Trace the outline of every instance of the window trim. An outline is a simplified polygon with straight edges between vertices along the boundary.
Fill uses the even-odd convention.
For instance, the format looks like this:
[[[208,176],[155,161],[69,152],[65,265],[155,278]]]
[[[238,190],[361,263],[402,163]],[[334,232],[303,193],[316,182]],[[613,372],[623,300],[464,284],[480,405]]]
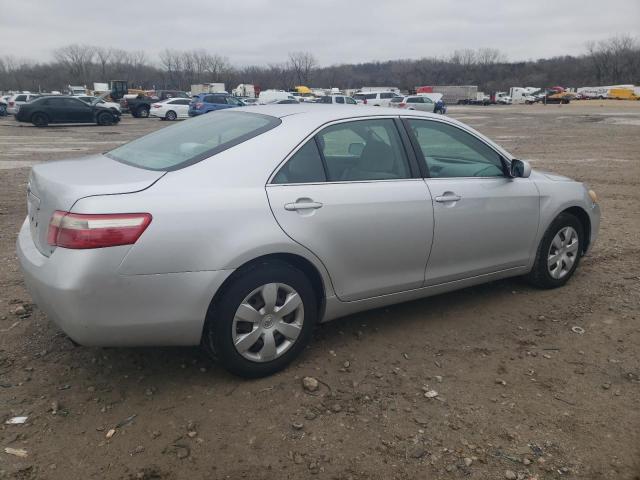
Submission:
[[[433,179],[476,179],[499,178],[512,178],[506,172],[510,171],[511,160],[508,154],[499,150],[475,133],[451,122],[441,120],[428,117],[408,116],[402,116],[401,121],[409,139],[417,159],[419,159],[418,164],[424,178]],[[489,176],[457,177],[432,177],[429,172],[427,163],[421,148],[409,124],[409,120],[418,120],[430,122],[436,122],[450,126],[470,135],[482,143],[496,153],[499,157],[501,161],[503,169],[503,177]]]
[[[420,164],[415,157],[415,153],[407,141],[405,128],[400,126],[401,117],[394,115],[371,115],[373,116],[360,117],[362,116],[344,118],[337,120],[332,120],[318,126],[308,135],[301,140],[284,158],[274,169],[268,178],[265,187],[275,186],[304,185],[344,184],[353,183],[392,182],[414,180],[423,178],[416,166],[413,162],[418,165]],[[331,126],[354,121],[375,120],[381,119],[389,119],[393,120],[401,141],[409,166],[410,177],[399,179],[359,180],[343,180],[319,182],[289,183],[273,183],[274,178],[280,170],[307,142],[311,140],[315,141],[322,160],[325,171],[325,178],[329,178],[324,155],[316,138],[317,134],[324,129]]]

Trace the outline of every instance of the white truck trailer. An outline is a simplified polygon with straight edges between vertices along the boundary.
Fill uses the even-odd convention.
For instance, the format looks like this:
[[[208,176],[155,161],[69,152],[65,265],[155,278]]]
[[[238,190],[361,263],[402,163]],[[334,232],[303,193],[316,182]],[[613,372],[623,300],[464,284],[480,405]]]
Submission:
[[[201,84],[197,84],[191,85],[191,95],[196,95],[202,93],[226,93],[225,87],[225,83],[203,83]]]

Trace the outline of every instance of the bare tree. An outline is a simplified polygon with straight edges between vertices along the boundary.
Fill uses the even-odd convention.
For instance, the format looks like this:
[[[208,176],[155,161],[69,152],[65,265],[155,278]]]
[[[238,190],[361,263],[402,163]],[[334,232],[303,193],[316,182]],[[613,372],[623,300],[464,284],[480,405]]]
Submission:
[[[318,66],[316,59],[311,53],[305,52],[291,52],[289,55],[289,65],[295,76],[295,79],[298,85],[309,85],[312,71]]]
[[[84,84],[88,83],[89,78],[89,73],[95,53],[95,47],[87,45],[74,44],[59,48],[54,51],[54,56],[56,60],[67,68],[71,76],[70,80],[75,83],[79,83]]]

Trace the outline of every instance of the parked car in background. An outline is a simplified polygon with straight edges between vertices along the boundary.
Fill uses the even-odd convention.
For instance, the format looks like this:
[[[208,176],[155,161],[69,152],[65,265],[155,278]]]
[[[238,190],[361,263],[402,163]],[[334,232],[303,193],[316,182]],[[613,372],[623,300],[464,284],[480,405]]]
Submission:
[[[268,104],[273,103],[280,100],[297,100],[291,93],[280,90],[265,90],[261,91],[258,98],[259,104]]]
[[[122,112],[130,112],[135,118],[148,118],[151,108],[151,104],[171,98],[190,98],[186,92],[173,90],[157,90],[151,95],[140,94],[133,98],[125,96],[120,102],[122,110]]]
[[[120,113],[112,109],[97,103],[89,104],[73,96],[45,96],[33,100],[20,106],[19,110],[15,117],[19,122],[28,122],[38,127],[43,127],[53,123],[95,123],[99,125],[109,125],[119,122],[120,118]]]
[[[189,118],[189,106],[191,102],[191,99],[179,98],[171,98],[151,105],[150,116],[159,118],[163,120],[167,120],[171,121],[179,119]]]
[[[390,103],[393,98],[401,97],[401,95],[391,91],[383,91],[379,92],[362,92],[356,93],[352,96],[359,104],[363,104],[371,106],[381,106],[388,107]]]
[[[435,106],[435,102],[427,96],[423,95],[411,95],[413,96],[395,97],[390,101],[390,107],[411,110],[423,111],[433,113]]]
[[[357,105],[358,102],[353,98],[349,96],[341,95],[328,95],[319,98],[315,103],[330,104],[342,104]]]
[[[239,98],[240,101],[246,106],[257,105],[258,103],[258,99],[256,98]]]
[[[580,182],[546,172],[538,172],[472,128],[450,118],[414,111],[374,108],[319,107],[301,104],[222,110],[154,132],[108,152],[80,159],[39,163],[32,168],[27,188],[28,214],[18,236],[17,251],[26,284],[36,304],[76,343],[97,346],[205,345],[230,372],[249,377],[267,376],[283,368],[306,348],[316,324],[357,312],[523,274],[540,288],[560,288],[572,277],[582,257],[596,241],[601,216],[596,194]]]
[[[109,102],[105,101],[103,97],[89,96],[84,95],[75,97],[89,104],[93,104],[96,103],[111,109],[120,113],[121,111],[121,107],[119,103],[113,102]]]
[[[224,93],[215,93],[211,94],[205,93],[201,93],[191,98],[188,110],[188,116],[191,117],[215,111],[224,109],[244,106],[243,102],[230,94]]]
[[[278,100],[271,103],[272,104],[294,104],[305,103],[304,101],[300,101],[296,99],[284,99],[282,100]]]
[[[41,96],[39,94],[24,93],[20,94],[16,94],[10,97],[7,102],[7,113],[15,115],[21,106],[33,99]]]
[[[12,96],[10,95],[3,95],[5,96],[0,96],[0,116],[7,116],[8,99]]]

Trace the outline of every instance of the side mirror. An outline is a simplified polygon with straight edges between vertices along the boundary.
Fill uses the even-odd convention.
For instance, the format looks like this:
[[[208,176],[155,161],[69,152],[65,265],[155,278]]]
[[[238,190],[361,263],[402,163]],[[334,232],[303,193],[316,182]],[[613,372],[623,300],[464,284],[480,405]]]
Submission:
[[[359,156],[362,154],[365,145],[362,143],[351,143],[348,148],[348,152],[350,155]]]
[[[527,161],[518,159],[513,159],[511,163],[511,167],[510,172],[512,177],[528,178],[531,173],[531,166]]]

